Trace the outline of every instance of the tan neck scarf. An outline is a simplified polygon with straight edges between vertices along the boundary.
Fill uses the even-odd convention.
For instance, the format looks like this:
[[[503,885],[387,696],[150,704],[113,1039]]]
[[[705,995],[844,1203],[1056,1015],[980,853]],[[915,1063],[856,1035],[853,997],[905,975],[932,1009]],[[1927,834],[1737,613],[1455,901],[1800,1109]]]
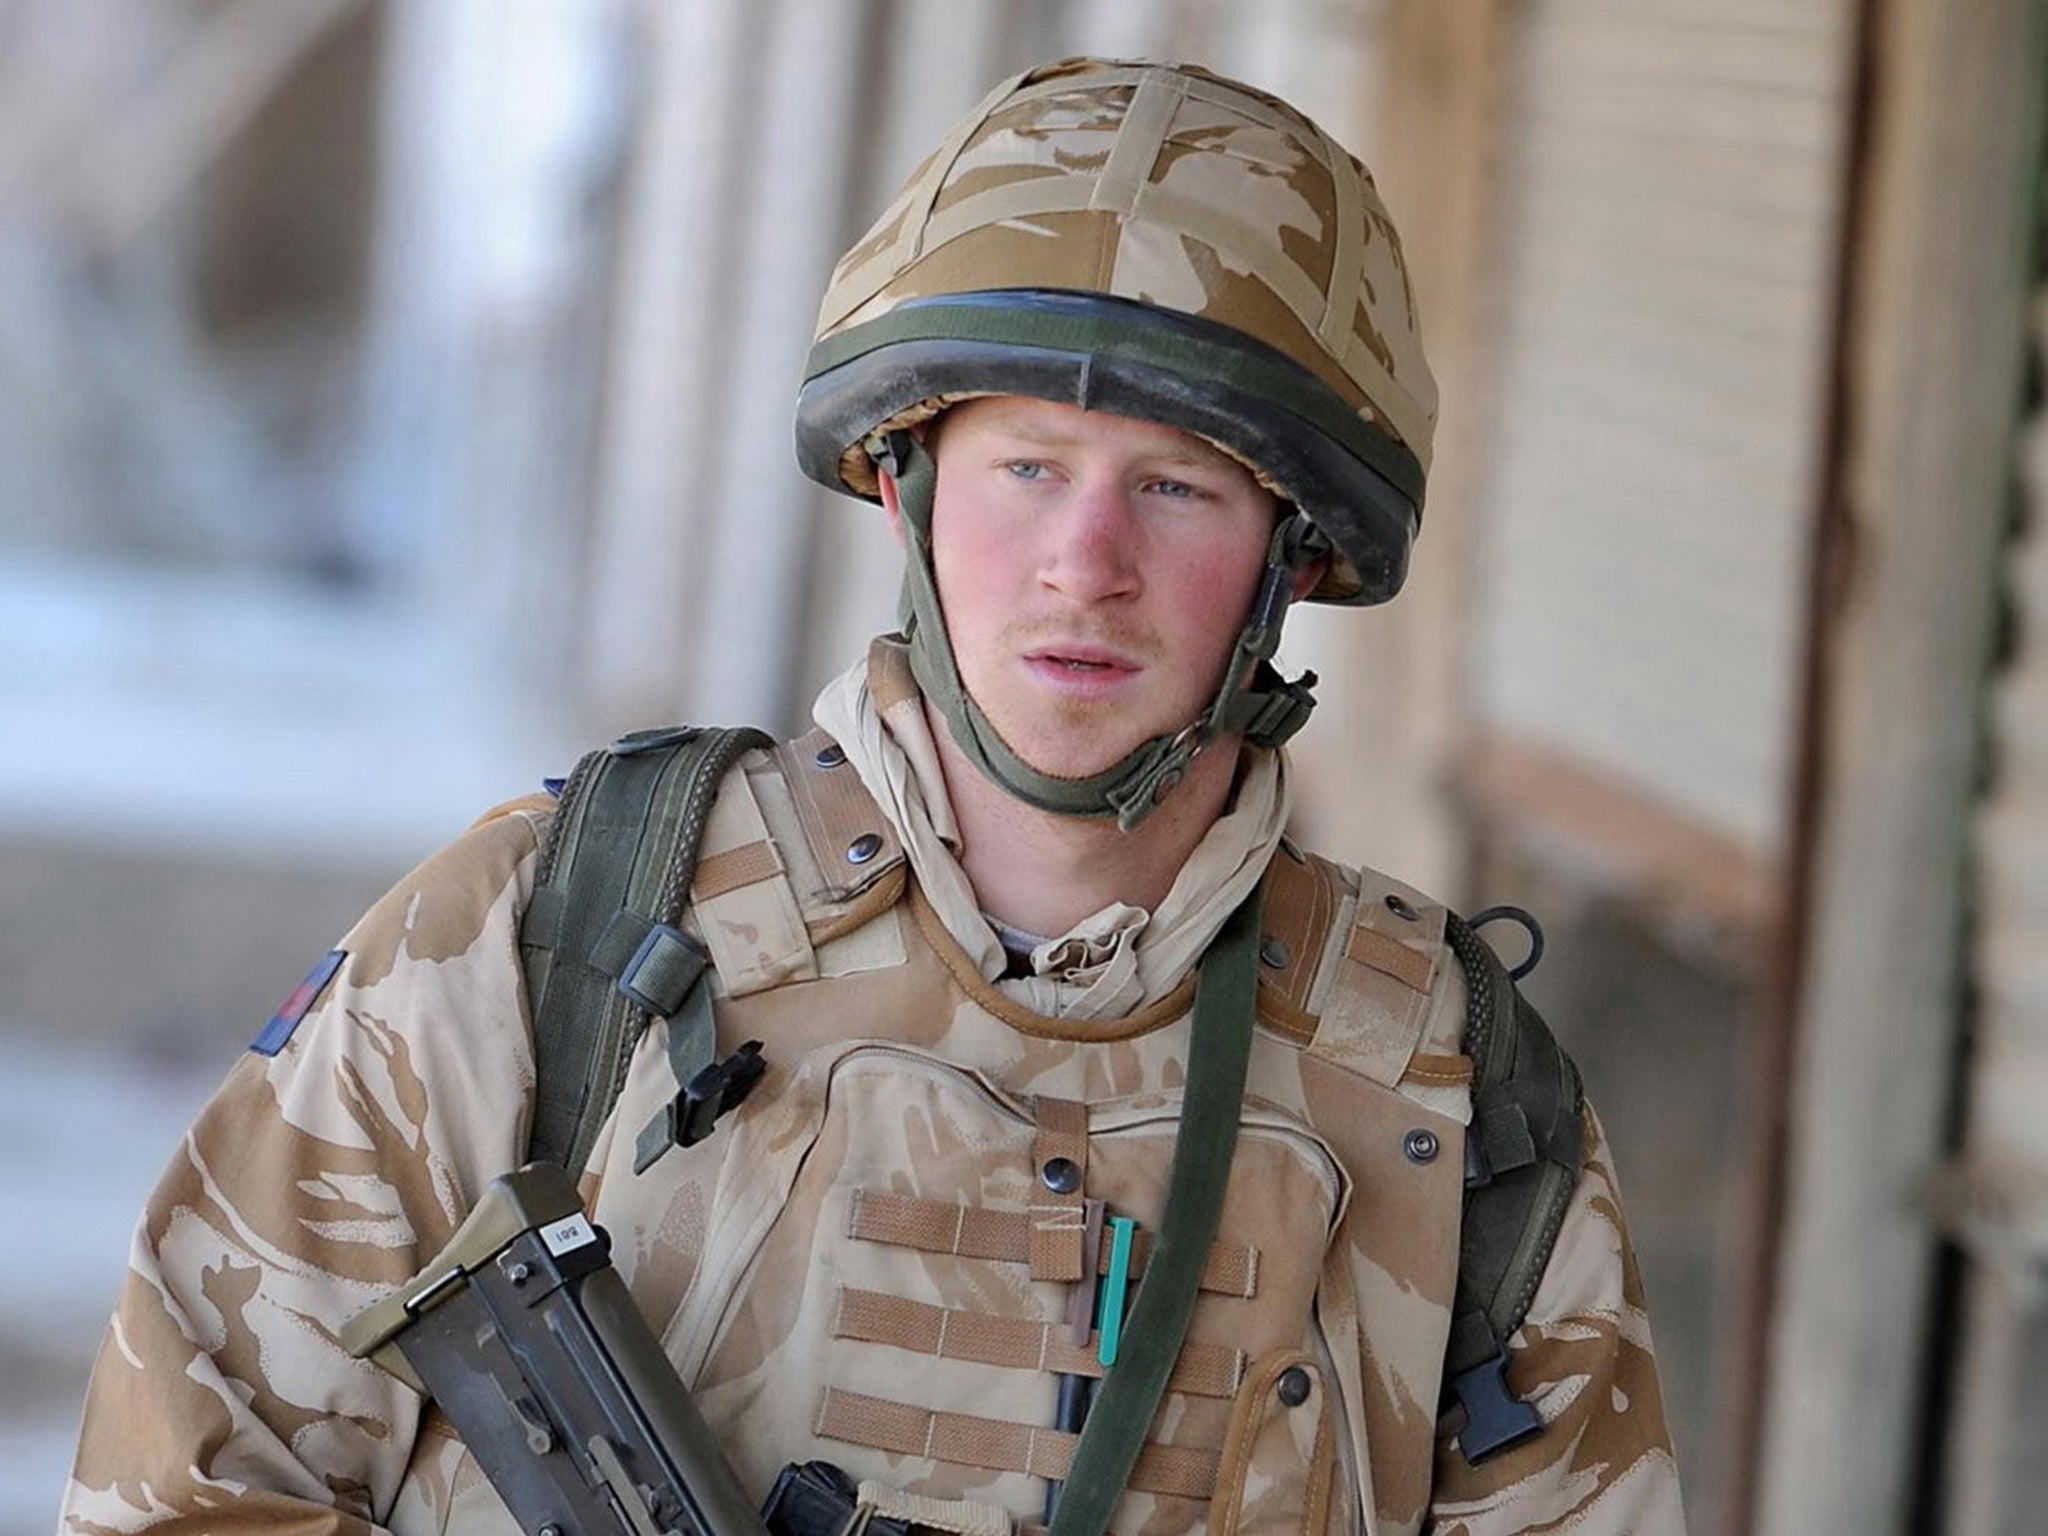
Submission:
[[[1262,877],[1285,827],[1291,796],[1282,753],[1248,747],[1233,808],[1214,823],[1188,859],[1155,912],[1115,902],[1032,951],[1032,976],[1004,978],[1005,953],[957,858],[960,837],[927,718],[901,641],[885,636],[873,643],[868,656],[826,687],[814,705],[814,718],[846,751],[849,761],[894,827],[924,893],[948,931],[985,977],[1014,1001],[1042,1015],[1083,1020],[1121,1017],[1169,994],[1201,956],[1228,916]]]

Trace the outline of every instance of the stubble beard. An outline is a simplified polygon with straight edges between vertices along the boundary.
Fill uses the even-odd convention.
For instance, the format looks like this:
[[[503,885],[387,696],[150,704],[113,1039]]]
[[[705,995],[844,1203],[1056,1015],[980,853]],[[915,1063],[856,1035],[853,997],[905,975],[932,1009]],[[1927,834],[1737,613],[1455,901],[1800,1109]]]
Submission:
[[[1133,734],[1131,707],[1113,698],[1092,699],[1037,689],[1021,675],[1010,690],[978,688],[966,677],[970,692],[1007,746],[1037,771],[1058,778],[1087,778],[1112,768],[1153,737],[1180,729],[1188,721],[1146,722]],[[1162,648],[1156,636],[1140,628],[1114,622],[1041,619],[1015,620],[998,633],[992,648],[1004,670],[1035,652],[1067,646],[1091,646],[1111,651],[1149,671],[1156,668]],[[1188,711],[1189,718],[1200,712],[1199,704]]]

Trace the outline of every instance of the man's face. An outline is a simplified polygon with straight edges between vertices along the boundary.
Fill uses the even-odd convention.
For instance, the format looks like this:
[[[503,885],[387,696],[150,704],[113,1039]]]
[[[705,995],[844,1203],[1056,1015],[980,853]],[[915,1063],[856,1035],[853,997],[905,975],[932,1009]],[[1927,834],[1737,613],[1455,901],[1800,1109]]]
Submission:
[[[1025,397],[997,397],[966,402],[947,413],[936,444],[938,471],[932,543],[937,587],[962,679],[1005,743],[1043,773],[1074,778],[1105,770],[1145,740],[1186,726],[1211,703],[1259,582],[1277,503],[1240,464],[1197,436],[1156,424]]]

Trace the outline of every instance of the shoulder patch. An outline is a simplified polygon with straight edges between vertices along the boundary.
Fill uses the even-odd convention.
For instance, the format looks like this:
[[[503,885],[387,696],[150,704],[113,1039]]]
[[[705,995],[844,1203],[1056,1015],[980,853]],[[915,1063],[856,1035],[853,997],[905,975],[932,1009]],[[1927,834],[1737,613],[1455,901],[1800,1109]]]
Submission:
[[[326,953],[282,1004],[250,1046],[250,1050],[263,1056],[275,1056],[291,1038],[298,1025],[317,1003],[347,957],[347,950],[336,949]]]

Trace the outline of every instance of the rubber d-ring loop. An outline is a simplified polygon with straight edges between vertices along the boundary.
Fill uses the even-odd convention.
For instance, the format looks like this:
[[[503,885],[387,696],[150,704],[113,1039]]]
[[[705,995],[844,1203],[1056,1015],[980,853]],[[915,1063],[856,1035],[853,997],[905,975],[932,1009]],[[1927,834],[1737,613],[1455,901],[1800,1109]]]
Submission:
[[[1469,927],[1476,931],[1491,922],[1504,919],[1513,921],[1524,929],[1529,939],[1529,952],[1519,964],[1509,969],[1510,979],[1518,982],[1535,970],[1545,950],[1545,938],[1538,920],[1524,908],[1512,905],[1498,905],[1483,910],[1467,920]]]

